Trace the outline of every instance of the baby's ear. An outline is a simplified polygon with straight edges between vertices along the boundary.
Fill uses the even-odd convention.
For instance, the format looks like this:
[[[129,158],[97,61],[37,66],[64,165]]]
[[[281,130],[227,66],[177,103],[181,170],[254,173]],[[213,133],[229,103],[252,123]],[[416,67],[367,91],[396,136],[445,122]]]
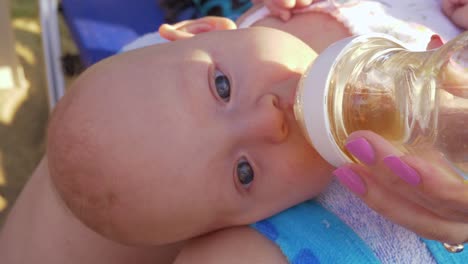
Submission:
[[[195,35],[202,33],[220,30],[228,30],[237,28],[236,24],[231,20],[227,18],[221,17],[207,16],[209,17],[205,17],[193,20],[187,20],[179,22],[173,25],[165,24],[161,25],[159,29],[159,34],[164,38],[168,40],[172,41],[189,38]]]

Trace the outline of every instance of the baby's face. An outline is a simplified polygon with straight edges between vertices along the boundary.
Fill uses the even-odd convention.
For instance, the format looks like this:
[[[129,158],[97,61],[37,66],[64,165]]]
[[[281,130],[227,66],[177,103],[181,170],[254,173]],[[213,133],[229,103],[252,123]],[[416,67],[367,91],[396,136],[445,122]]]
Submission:
[[[107,236],[127,243],[158,244],[177,241],[228,226],[248,224],[261,219],[318,194],[330,180],[331,167],[324,162],[306,141],[294,119],[292,107],[296,88],[301,75],[316,55],[309,47],[289,34],[268,28],[249,28],[251,29],[206,33],[190,39],[133,51],[107,60],[90,69],[76,83],[72,90],[59,105],[51,122],[48,155],[51,174],[62,196],[72,211],[89,226]]]

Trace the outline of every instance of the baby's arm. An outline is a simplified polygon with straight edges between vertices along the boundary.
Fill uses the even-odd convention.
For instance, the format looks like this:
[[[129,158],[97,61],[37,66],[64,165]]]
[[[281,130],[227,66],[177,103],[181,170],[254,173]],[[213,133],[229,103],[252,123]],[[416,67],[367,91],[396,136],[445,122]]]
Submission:
[[[442,9],[446,16],[449,17],[452,22],[463,29],[466,30],[468,29],[468,0],[442,0]]]
[[[331,15],[324,12],[299,12],[286,21],[283,21],[275,15],[265,17],[255,22],[252,26],[258,26],[269,27],[281,30],[291,34],[300,39],[318,53],[322,52],[327,47],[332,43],[344,38],[351,36],[349,29],[341,22]],[[255,14],[260,9],[264,7],[264,3],[258,3],[244,14],[237,22],[238,24],[242,24],[246,18]],[[304,25],[312,25],[310,26],[304,27]]]
[[[235,227],[218,231],[193,240],[184,247],[174,263],[175,264],[216,264],[259,263],[284,264],[288,263],[281,251],[277,246],[265,237],[255,230],[249,227],[244,226],[242,227]]]
[[[29,180],[15,203],[0,232],[0,263],[5,264],[27,263],[70,264],[84,263],[88,264],[167,263],[171,263],[179,248],[173,246],[157,247],[140,247],[126,246],[102,237],[82,224],[66,207],[57,194],[57,190],[53,186],[48,171],[46,158],[44,158]]]

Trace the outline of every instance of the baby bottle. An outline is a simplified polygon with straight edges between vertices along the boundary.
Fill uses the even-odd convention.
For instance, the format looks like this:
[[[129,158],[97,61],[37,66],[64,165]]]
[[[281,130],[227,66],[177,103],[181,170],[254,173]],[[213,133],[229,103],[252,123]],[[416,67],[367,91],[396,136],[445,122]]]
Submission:
[[[336,166],[355,160],[344,147],[347,136],[357,130],[370,130],[382,136],[391,142],[404,153],[414,154],[430,161],[437,157],[467,179],[468,171],[468,31],[437,49],[428,51],[412,51],[407,49],[397,40],[384,34],[373,34],[352,37],[336,42],[319,55],[303,77],[297,91],[294,110],[296,118],[307,138],[324,159]]]

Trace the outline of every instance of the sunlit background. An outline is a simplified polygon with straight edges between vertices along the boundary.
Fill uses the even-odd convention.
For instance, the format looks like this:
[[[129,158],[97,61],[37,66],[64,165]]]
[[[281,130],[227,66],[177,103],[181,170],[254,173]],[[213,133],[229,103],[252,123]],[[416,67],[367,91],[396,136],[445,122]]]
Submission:
[[[45,132],[49,113],[45,71],[42,48],[41,29],[38,14],[38,0],[0,0],[0,7],[9,6],[9,19],[4,17],[5,10],[0,10],[0,20],[10,24],[13,31],[13,52],[18,63],[16,71],[17,80],[12,80],[11,75],[12,68],[0,64],[0,227],[4,221],[5,217],[28,178],[37,165],[45,150]],[[74,47],[62,23],[61,27],[63,39],[62,44],[64,50],[73,50]]]
[[[161,6],[154,0],[147,0],[134,2],[127,0],[103,1],[99,0],[79,1],[48,0],[0,0],[0,228],[23,187],[45,152],[45,135],[49,113],[47,76],[51,81],[50,90],[53,104],[64,92],[74,77],[87,66],[118,52],[123,46],[143,34],[154,31],[166,20],[174,21],[209,15],[225,16],[234,20],[252,5],[248,0],[235,1],[234,6],[221,4],[216,1],[215,5],[209,4],[202,6],[188,3],[173,5],[177,1],[169,1]],[[81,49],[79,55],[61,13],[67,14],[67,19]],[[47,36],[46,41],[40,39],[42,35]],[[60,33],[56,33],[57,21]],[[46,46],[46,54],[43,53],[43,46]],[[49,61],[47,69],[44,60]],[[101,13],[107,14],[101,17]]]

